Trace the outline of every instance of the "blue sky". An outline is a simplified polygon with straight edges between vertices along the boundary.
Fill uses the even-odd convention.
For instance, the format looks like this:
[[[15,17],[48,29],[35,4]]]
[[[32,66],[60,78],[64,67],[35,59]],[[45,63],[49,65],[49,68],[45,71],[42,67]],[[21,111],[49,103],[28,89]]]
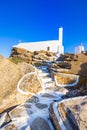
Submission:
[[[58,28],[62,26],[64,30],[63,40],[63,44],[65,48],[65,52],[69,52],[73,53],[74,51],[74,47],[82,43],[85,47],[87,50],[87,0],[0,0],[0,54],[5,55],[3,56],[8,57],[10,54],[12,45],[13,45],[17,44],[20,39],[23,42],[39,41],[46,40],[57,40],[58,38]]]

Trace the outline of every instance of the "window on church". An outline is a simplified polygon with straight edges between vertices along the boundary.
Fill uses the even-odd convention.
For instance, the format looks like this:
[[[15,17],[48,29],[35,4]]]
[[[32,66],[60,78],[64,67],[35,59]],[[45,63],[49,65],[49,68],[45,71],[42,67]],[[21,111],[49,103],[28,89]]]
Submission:
[[[48,51],[50,51],[50,47],[48,45],[47,50]]]

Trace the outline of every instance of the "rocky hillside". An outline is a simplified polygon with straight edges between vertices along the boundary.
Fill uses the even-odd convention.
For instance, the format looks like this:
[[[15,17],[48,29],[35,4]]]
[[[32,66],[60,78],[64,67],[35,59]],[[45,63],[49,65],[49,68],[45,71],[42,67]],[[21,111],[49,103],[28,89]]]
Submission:
[[[86,122],[87,118],[86,113],[84,116],[84,111],[87,112],[87,60],[87,56],[86,54],[82,54],[76,55],[68,54],[62,55],[56,62],[56,55],[53,53],[44,51],[34,52],[30,52],[24,49],[14,48],[13,47],[10,58],[6,59],[2,56],[0,56],[0,111],[0,129],[7,130],[13,129],[17,129],[21,130],[23,129],[40,130],[38,129],[45,130],[43,129],[52,130],[61,130],[63,125],[63,127],[63,128],[68,129],[66,128],[73,130],[73,128],[82,130],[87,128]],[[57,120],[60,119],[63,124],[61,127],[61,123]],[[64,98],[70,98],[68,103],[68,99],[64,101]],[[79,114],[80,119],[76,118]],[[70,97],[75,97],[74,100]],[[84,97],[79,97],[79,96],[83,96]],[[80,124],[79,123],[80,120]]]
[[[30,97],[33,95],[30,94],[26,95],[21,93],[17,91],[17,86],[18,82],[22,76],[26,74],[31,72],[35,72],[35,68],[31,65],[23,62],[18,64],[19,65],[17,65],[9,60],[4,58],[1,58],[0,61],[0,91],[1,89],[0,94],[0,113],[7,109],[8,108],[12,107],[13,106],[17,105],[24,102],[25,101]],[[34,91],[36,93],[39,91],[37,87],[38,87],[37,84],[39,81],[36,77],[36,84],[34,86],[37,88],[32,88],[31,92],[32,91]],[[40,88],[40,84],[39,87],[40,91],[41,90]]]
[[[23,62],[24,61],[28,63],[32,63],[33,64],[38,62],[41,63],[44,61],[48,61],[55,60],[56,56],[56,54],[54,53],[42,50],[40,51],[31,52],[27,50],[20,48],[14,48],[16,47],[12,48],[11,54],[10,57],[11,61],[13,61],[15,63]]]
[[[41,50],[41,51],[30,52],[30,51],[20,48],[14,48],[16,47],[12,48],[11,54],[9,59],[13,62],[16,63],[20,63],[24,61],[28,63],[34,64],[37,65],[42,64],[43,66],[43,63],[48,61],[52,61],[56,59],[56,54],[51,52]],[[84,70],[87,70],[87,55],[85,54],[80,54],[76,55],[72,54],[63,54],[65,55],[61,55],[60,58],[59,57],[57,61],[66,61],[62,63],[56,62],[53,64],[52,63],[52,68],[54,65],[54,69],[59,68],[65,68],[70,69],[70,72],[74,74],[77,74],[85,76],[87,75],[87,71]]]
[[[10,61],[6,59],[0,59],[0,89],[2,89],[2,91],[0,91],[0,101],[4,98],[8,96],[10,93],[11,90],[12,92],[15,88],[19,79],[20,79],[21,75],[20,71],[18,67],[19,66],[17,66],[13,63]],[[3,90],[3,94],[2,92]]]
[[[57,73],[55,72],[59,73],[59,72],[72,74],[79,75],[80,77],[79,83],[78,84],[75,88],[71,88],[69,92],[70,92],[70,96],[72,92],[73,93],[74,90],[74,93],[78,92],[78,95],[83,95],[87,93],[87,55],[86,53],[84,54],[76,54],[78,55],[72,54],[66,54],[59,56],[61,57],[57,59],[59,60],[52,62],[54,63],[51,63],[49,67],[49,71],[52,72],[52,76],[54,72]],[[29,61],[31,63],[37,66],[38,66],[42,65],[48,61],[50,61],[54,59],[55,59],[56,55],[53,53],[48,52],[44,51],[42,51],[36,52],[38,51],[33,52],[33,53],[26,50],[17,48],[14,48],[12,49],[11,58],[13,62],[17,59],[17,63],[18,62],[25,60],[22,58],[18,58],[21,57],[27,57],[28,60],[31,56],[31,60],[32,58],[31,62]],[[67,69],[69,70],[65,72],[65,69]],[[62,83],[62,80],[61,81]],[[82,87],[83,86],[85,87]]]
[[[72,74],[77,75],[79,76],[79,80],[78,84],[74,87],[67,88],[68,91],[69,89],[69,95],[66,96],[72,96],[70,95],[74,96],[78,95],[77,96],[81,95],[80,96],[85,94],[86,96],[87,94],[87,54],[80,54],[76,55],[72,54],[64,54],[66,55],[61,55],[61,56],[57,61],[53,63],[49,66],[49,70],[53,72],[51,73],[58,74],[56,73],[61,73]],[[66,88],[60,88],[60,91],[62,91]],[[62,77],[61,80],[62,84],[64,81],[64,80]],[[66,82],[69,80],[66,78],[67,81],[64,82]]]

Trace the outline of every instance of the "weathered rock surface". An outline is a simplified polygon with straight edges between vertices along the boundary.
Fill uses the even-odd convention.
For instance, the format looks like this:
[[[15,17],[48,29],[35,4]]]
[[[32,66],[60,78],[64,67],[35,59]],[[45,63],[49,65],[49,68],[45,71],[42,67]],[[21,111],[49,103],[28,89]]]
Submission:
[[[78,61],[77,62],[71,61],[71,67],[70,72],[74,74],[77,74],[81,76],[87,76],[87,60],[86,62],[82,62]]]
[[[57,116],[54,111],[53,106],[53,102],[50,106],[49,111],[51,120],[52,120],[55,130],[62,130],[58,120],[56,116]]]
[[[35,94],[41,91],[42,90],[42,86],[38,77],[35,73],[30,73],[26,75],[25,75],[23,79],[20,81],[22,82],[18,81],[20,82],[19,87],[19,89],[23,91],[24,92],[28,93],[29,92]]]
[[[33,95],[29,93],[29,94],[26,95],[22,93],[17,90],[17,85],[19,80],[20,80],[20,79],[24,74],[31,72],[31,71],[35,71],[35,68],[31,65],[26,63],[21,63],[19,65],[17,65],[7,59],[4,58],[3,59],[0,59],[0,88],[2,91],[0,91],[0,114],[1,112],[5,111],[5,110],[8,111],[10,109],[10,107],[18,105],[18,104],[24,103],[28,99]],[[40,91],[40,88],[39,87],[41,86],[39,86],[40,83],[38,82],[38,79],[37,79],[37,82],[32,79],[32,83],[35,86],[36,85],[36,88],[32,88],[32,91],[34,91],[36,93],[39,91],[36,88],[39,88]],[[39,84],[34,84],[35,82],[37,83],[38,82]],[[30,88],[29,89],[28,91],[31,91]],[[22,87],[25,87],[22,85]],[[27,86],[27,87],[29,87]],[[33,78],[33,77],[32,77]],[[24,82],[25,82],[25,81]],[[39,87],[38,86],[39,86]]]
[[[77,56],[73,54],[65,53],[67,54],[61,55],[58,59],[58,61],[77,61]]]
[[[10,57],[12,57],[12,61],[16,63],[23,62],[24,61],[28,63],[32,61],[32,59],[33,53],[27,50],[22,48],[17,48],[16,47],[12,48],[12,49]]]
[[[59,69],[70,69],[71,68],[71,64],[67,62],[55,62],[49,66],[49,70],[52,70],[56,72],[59,72]]]
[[[13,90],[15,91],[9,90],[10,92],[8,96],[7,94],[6,98],[4,97],[0,102],[0,113],[2,113],[4,111],[9,111],[14,105],[14,107],[18,105],[23,103],[32,96],[31,94],[27,95],[21,93],[16,90],[18,89]],[[2,93],[3,95],[3,90]],[[5,94],[5,93],[4,92],[4,94]]]
[[[0,127],[7,123],[9,123],[11,120],[7,112],[3,113],[0,115]]]
[[[72,74],[79,74],[81,76],[87,76],[87,70],[86,72],[87,68],[87,54],[75,54],[77,55],[73,54],[64,54],[66,55],[61,55],[59,59],[57,60],[60,62],[57,63],[56,61],[55,66],[57,69],[57,66],[61,68],[67,68],[68,66],[68,68]],[[63,60],[62,61],[62,62],[59,61]]]
[[[62,96],[64,92],[68,97],[72,95],[74,96],[83,95],[87,95],[87,72],[85,72],[87,66],[86,63],[86,59],[82,60],[80,60],[81,56],[82,55],[74,57],[72,54],[69,58],[68,56],[66,62],[56,62],[52,63],[46,67],[40,67],[44,70],[40,70],[44,74],[40,77],[39,70],[38,71],[37,73],[33,73],[35,72],[35,68],[30,64],[25,63],[22,61],[29,62],[38,63],[38,60],[40,60],[42,64],[44,59],[46,61],[49,63],[50,59],[56,56],[52,53],[42,51],[33,53],[22,49],[19,49],[15,48],[11,55],[13,59],[14,58],[18,58],[13,60],[17,60],[21,59],[22,63],[19,63],[19,61],[17,61],[17,65],[6,59],[1,58],[0,61],[0,68],[1,88],[4,88],[0,94],[1,95],[0,100],[0,114],[0,127],[3,130],[8,130],[12,129],[19,130],[17,129],[24,130],[22,129],[37,130],[39,129],[44,130],[44,129],[51,130],[55,129],[57,130],[61,130],[60,123],[61,125],[60,120],[58,123],[58,118],[59,114],[62,120],[64,125],[67,129],[71,130],[75,129],[76,130],[80,129],[81,130],[86,130],[87,128],[87,117],[85,113],[87,113],[87,98],[82,99],[78,100],[76,98],[73,102],[72,100],[66,101],[59,103],[59,107],[57,107],[57,101],[58,103],[62,99],[58,91],[62,91]],[[52,83],[54,83],[53,77],[56,72],[59,74],[60,72],[68,74],[69,73],[79,74],[80,76],[80,80],[78,84],[73,88],[67,89],[67,87],[65,88],[58,88],[58,86],[54,85],[54,88]],[[22,79],[19,86],[19,88],[23,91],[19,91],[17,83],[22,76]],[[51,72],[53,76],[52,77],[52,82],[51,79],[51,74],[50,76],[46,73],[48,73]],[[37,78],[44,78],[43,82],[41,82],[41,80]],[[37,93],[44,89],[43,93]],[[50,117],[49,116],[49,106],[50,108]],[[51,83],[51,87],[49,87],[49,83]],[[53,121],[54,127],[53,129],[52,125]],[[35,96],[32,97],[32,92]],[[43,88],[41,85],[44,83],[44,84]],[[28,94],[21,93],[23,92],[27,93]],[[86,65],[82,67],[81,65],[85,65],[84,64]],[[30,74],[27,75],[27,73],[32,73]],[[51,122],[50,118],[51,117],[52,121],[52,122]],[[50,106],[51,102],[53,104]],[[56,107],[56,113],[55,111],[54,107],[55,109]],[[47,70],[47,72],[44,71]],[[68,69],[69,71],[66,70]],[[10,86],[13,85],[12,87]],[[47,89],[45,88],[48,87]]]
[[[79,81],[79,76],[78,76],[71,74],[57,73],[59,74],[56,74],[54,75],[55,79],[56,85],[62,87],[71,87],[69,86],[73,87],[71,86],[76,86]]]
[[[73,54],[67,53],[63,55],[61,55],[58,59],[58,61],[78,61],[83,62],[87,61],[87,52],[85,53],[77,54]]]
[[[58,73],[58,74],[61,73],[70,74],[79,75],[79,82],[74,86],[76,87],[70,88],[66,88],[68,89],[68,93],[67,95],[68,97],[73,96],[87,95],[87,54],[76,54],[78,55],[70,54],[64,54],[66,55],[62,55],[62,62],[58,61],[59,62],[54,62],[54,63],[50,65],[49,70],[52,71],[52,73],[51,71],[53,78],[54,76],[54,75]],[[63,80],[63,78],[61,78],[61,83]],[[61,58],[60,56],[59,61]],[[67,81],[66,79],[65,82]]]
[[[65,61],[69,63],[70,63],[71,66],[70,71],[71,73],[75,74],[79,74],[81,76],[87,76],[87,55],[85,54],[75,54],[77,55],[71,54],[64,54],[66,55],[62,56],[66,58],[62,61]],[[68,57],[70,60],[67,60]],[[60,58],[61,60],[61,57]]]
[[[73,130],[84,130],[82,129],[86,130],[87,128],[87,114],[84,113],[87,113],[87,97],[77,97],[79,98],[74,98],[60,102],[60,103],[57,104],[59,105],[53,104],[50,106],[50,115],[53,121],[54,125],[56,129],[57,130],[63,129],[65,127],[66,129]],[[60,125],[60,129],[59,127]]]
[[[1,59],[0,62],[0,89],[3,91],[0,91],[0,103],[3,99],[8,98],[6,97],[10,95],[8,94],[12,94],[10,93],[16,89],[16,87],[17,83],[21,76],[21,74],[19,68],[13,63],[6,59]]]
[[[42,50],[40,51],[31,52],[27,50],[26,49],[13,47],[11,53],[10,57],[11,61],[12,61],[16,63],[22,62],[25,61],[25,62],[34,64],[40,62],[40,63],[44,61],[51,61],[56,59],[56,54],[55,53]]]
[[[23,63],[19,63],[17,64],[20,70],[22,76],[26,74],[31,72],[35,72],[35,70],[34,66],[25,62],[21,62]]]
[[[31,130],[51,130],[50,126],[49,125],[46,121],[46,120],[40,117],[36,118],[32,123],[31,126]]]
[[[41,93],[36,95],[36,97],[34,96],[28,100],[24,103],[15,107],[15,108],[10,109],[10,110],[3,114],[0,114],[0,122],[1,120],[0,125],[1,123],[0,128],[2,130],[8,130],[12,129],[21,130],[27,129],[34,130],[54,130],[53,125],[50,119],[49,114],[49,107],[52,102],[54,102],[54,100],[60,101],[62,99],[58,94],[53,92],[54,93],[48,94],[50,93]]]
[[[68,89],[67,97],[81,96],[87,95],[87,76],[82,76],[84,77],[80,77],[79,80],[78,84],[74,87],[70,88],[66,88]]]

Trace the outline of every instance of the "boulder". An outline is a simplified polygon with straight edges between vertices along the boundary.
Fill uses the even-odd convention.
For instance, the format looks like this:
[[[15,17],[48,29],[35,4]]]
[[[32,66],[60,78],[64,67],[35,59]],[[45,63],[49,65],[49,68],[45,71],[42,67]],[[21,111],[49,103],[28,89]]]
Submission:
[[[53,123],[53,125],[55,129],[56,130],[62,130],[58,120],[54,111],[53,104],[53,102],[50,106],[49,111],[50,117]]]
[[[20,69],[21,74],[23,75],[31,72],[35,72],[35,70],[34,66],[25,62],[21,62],[23,63],[19,63],[17,64]]]
[[[59,62],[55,61],[57,62],[53,63],[49,66],[49,70],[51,70],[55,72],[59,72],[59,69],[70,69],[71,68],[71,64],[68,62]]]
[[[75,62],[76,61],[72,61],[70,62],[71,66],[70,72],[74,74],[77,74],[81,76],[87,76],[87,61],[83,62],[79,61]]]
[[[32,93],[38,93],[41,89],[42,91],[42,88],[40,84],[39,80],[36,75],[34,77],[34,74],[31,80],[32,80],[32,86],[33,84],[32,88],[28,86],[27,85],[25,80],[24,79],[22,80],[24,84],[20,84],[22,85],[22,89],[24,90],[25,86],[23,85],[26,85],[26,91],[28,90],[28,92],[33,92],[26,95],[25,93],[21,93],[21,92],[17,90],[17,86],[18,82],[26,73],[30,73],[31,71],[35,71],[34,67],[32,65],[25,63],[21,63],[17,65],[10,61],[10,60],[3,58],[5,59],[0,59],[0,89],[3,91],[0,91],[0,113],[2,113],[4,111],[9,111],[9,109],[12,109],[10,108],[19,104],[23,103],[31,97],[32,97]],[[30,85],[31,83],[28,76],[27,81],[28,79],[27,83],[28,83],[28,80]]]
[[[29,94],[29,93],[36,94],[42,90],[42,86],[38,77],[36,73],[33,72],[32,74],[32,72],[27,74],[23,77],[21,78],[23,79],[20,79],[18,86],[19,91],[22,91],[22,93]]]
[[[56,54],[52,52],[42,50],[40,51],[31,52],[25,49],[21,48],[13,47],[11,51],[11,53],[10,57],[11,61],[13,61],[15,63],[24,62],[22,61],[29,63],[31,63],[35,61],[35,62],[50,61],[57,59],[56,58]]]
[[[7,98],[7,97],[10,93],[16,89],[16,85],[17,85],[19,78],[20,80],[21,74],[19,68],[13,63],[7,59],[1,59],[0,62],[0,89],[3,91],[0,91],[0,103],[3,99]]]
[[[10,56],[12,57],[16,55],[25,54],[25,55],[30,53],[32,53],[27,50],[26,49],[13,47],[11,51],[11,55]]]
[[[68,88],[68,92],[67,97],[81,96],[87,95],[87,76],[81,76],[83,77],[79,77],[79,81],[76,86],[72,88]]]
[[[0,114],[0,127],[1,127],[5,124],[10,122],[11,120],[7,112]]]
[[[84,95],[83,97],[79,97],[75,98],[67,99],[64,101],[62,101],[58,103],[51,104],[49,111],[50,111],[50,116],[54,124],[54,126],[56,129],[57,130],[61,130],[65,128],[65,129],[74,130],[84,130],[82,129],[86,130],[87,128],[87,114],[85,114],[87,111],[87,96],[85,97]]]
[[[27,50],[26,49],[13,47],[11,51],[11,53],[10,58],[12,62],[17,63],[25,61],[25,62],[30,63],[32,60],[33,52],[31,52]]]

